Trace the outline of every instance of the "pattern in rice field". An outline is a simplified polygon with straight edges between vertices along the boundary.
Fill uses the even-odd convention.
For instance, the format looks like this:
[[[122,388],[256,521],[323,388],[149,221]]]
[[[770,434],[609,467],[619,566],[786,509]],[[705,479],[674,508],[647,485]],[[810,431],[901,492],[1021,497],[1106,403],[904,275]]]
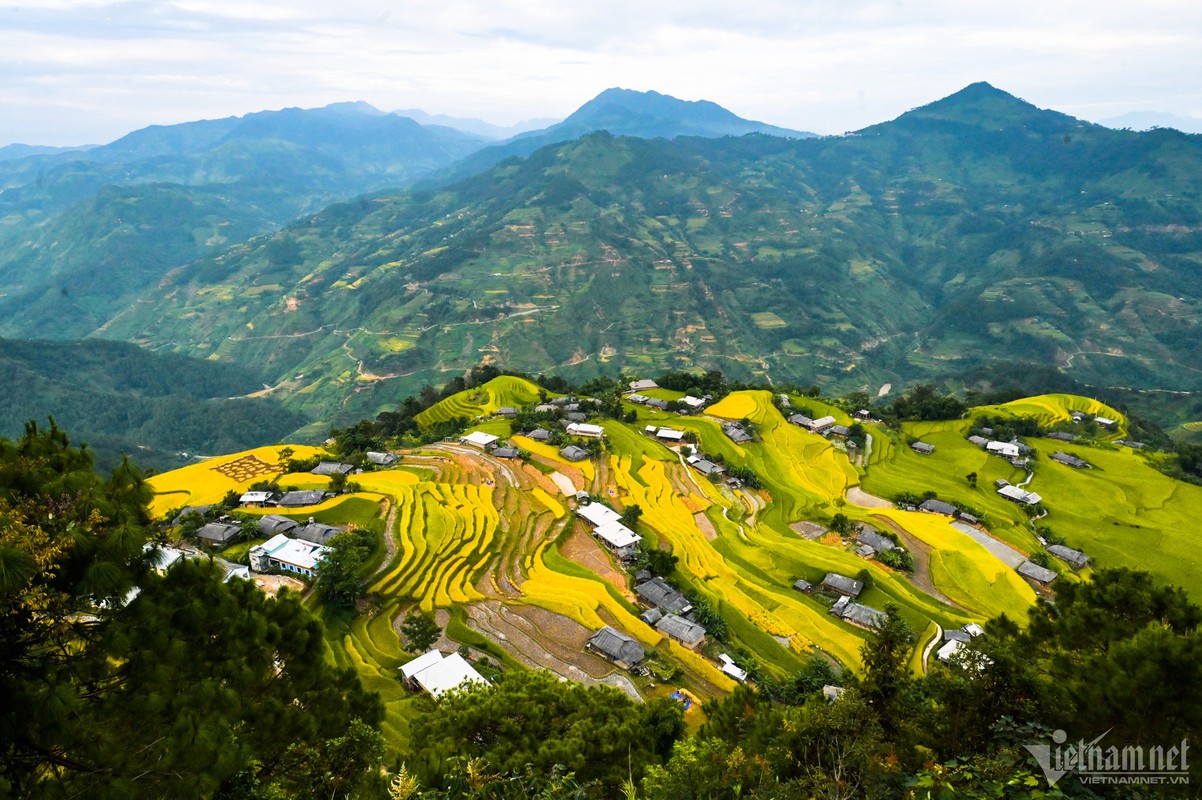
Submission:
[[[283,471],[278,464],[269,464],[253,455],[248,455],[241,458],[212,467],[211,469],[224,475],[237,483],[247,483],[261,476],[275,474]]]

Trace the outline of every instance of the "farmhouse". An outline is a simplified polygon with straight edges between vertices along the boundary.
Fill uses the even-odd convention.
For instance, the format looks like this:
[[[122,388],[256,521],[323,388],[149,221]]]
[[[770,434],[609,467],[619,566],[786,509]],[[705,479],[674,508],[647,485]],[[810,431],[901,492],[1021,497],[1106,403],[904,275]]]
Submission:
[[[399,461],[399,457],[395,454],[385,452],[369,451],[366,454],[367,460],[371,463],[378,466],[391,466],[395,464]]]
[[[487,685],[488,681],[477,672],[466,659],[457,653],[444,657],[440,651],[432,650],[400,667],[404,680],[412,687],[422,689],[436,699],[445,693],[467,684],[480,684]]]
[[[252,548],[249,552],[250,567],[257,572],[263,572],[269,569],[278,569],[303,575],[312,578],[326,550],[323,546],[290,538],[281,533],[261,545]]]
[[[482,449],[487,449],[496,443],[500,437],[479,431],[474,431],[460,438],[461,443],[479,447]]]
[[[1146,447],[1145,443],[1124,439],[1115,440],[1117,444],[1128,446],[1133,449],[1143,449]]]
[[[1016,486],[1008,485],[998,489],[996,493],[1014,502],[1030,505],[1036,505],[1042,501],[1042,497],[1036,493],[1026,491]]]
[[[643,660],[645,656],[644,648],[635,640],[611,627],[606,626],[590,637],[586,643],[588,649],[599,654],[625,668],[629,667]]]
[[[812,592],[813,586],[808,580],[800,579],[794,583],[793,588],[798,591],[805,593]]]
[[[926,443],[918,441],[911,443],[910,447],[916,453],[929,455],[935,451],[935,447],[933,445]]]
[[[1116,420],[1101,416],[1094,416],[1094,422],[1103,427],[1108,427],[1112,426],[1116,424]]]
[[[604,430],[601,426],[593,424],[588,424],[577,422],[573,422],[567,426],[566,430],[569,435],[581,436],[591,438],[601,438],[604,434]]]
[[[254,507],[263,507],[269,505],[275,494],[270,491],[253,491],[242,494],[239,498],[240,505]]]
[[[518,415],[518,410],[516,407],[508,406],[497,408],[496,414],[499,416],[511,417]]]
[[[830,613],[845,621],[863,628],[874,629],[879,627],[887,620],[887,615],[879,610],[853,602],[849,597],[843,596],[832,607]]]
[[[1055,461],[1077,469],[1089,468],[1091,465],[1084,460],[1076,456],[1062,452],[1055,452],[1050,458]]]
[[[679,401],[694,411],[699,410],[705,406],[707,401],[705,399],[694,397],[690,395],[687,395]]]
[[[1078,438],[1072,433],[1057,431],[1047,433],[1047,438],[1060,441],[1073,442]]]
[[[337,462],[323,461],[311,470],[311,474],[332,476],[333,475],[346,475],[352,472],[356,467],[352,464],[343,463]]]
[[[927,512],[945,515],[954,517],[957,512],[956,507],[946,502],[935,499],[928,499],[919,505],[919,510]]]
[[[655,624],[656,629],[670,638],[691,649],[696,649],[704,642],[706,630],[703,626],[679,616],[668,613]]]
[[[936,652],[936,658],[943,662],[951,662],[964,648],[967,640],[951,639],[943,644]]]
[[[833,427],[836,423],[836,419],[832,416],[828,415],[814,420],[807,426],[811,432],[821,434]]]
[[[1003,456],[1007,458],[1018,458],[1020,454],[1019,446],[1015,443],[995,441],[989,441],[986,446],[986,450],[991,453]]]
[[[836,436],[842,438],[847,438],[850,434],[850,430],[847,426],[839,425],[832,425],[827,432],[830,436]]]
[[[657,430],[656,435],[659,439],[672,442],[678,442],[682,441],[685,435],[683,431],[673,429],[665,427],[662,427]]]
[[[594,535],[621,558],[633,558],[636,554],[637,547],[642,539],[633,531],[618,521],[611,521],[600,525],[593,530]]]
[[[233,542],[241,533],[241,525],[224,522],[210,522],[199,529],[196,533],[197,538],[206,544],[221,545]]]
[[[808,429],[814,422],[814,420],[802,414],[798,413],[788,417],[788,421],[791,423]]]
[[[512,446],[506,445],[495,449],[492,454],[495,457],[505,459],[511,459],[519,457],[519,450]]]
[[[692,610],[692,605],[681,593],[666,583],[663,578],[658,576],[635,586],[635,593],[645,602],[667,613],[676,614],[685,614]]]
[[[973,435],[966,438],[969,442],[979,447],[984,448],[989,444],[987,439],[981,436],[977,435]]]
[[[298,527],[300,523],[285,516],[271,514],[261,517],[257,523],[258,530],[265,536],[271,537],[281,533],[285,533]]]
[[[859,534],[857,538],[858,543],[871,547],[874,551],[878,552],[890,550],[897,548],[897,545],[891,540],[885,536],[872,531],[864,531]]]
[[[325,501],[331,494],[321,490],[298,490],[285,493],[277,502],[277,505],[283,507],[299,507],[317,505]]]
[[[565,419],[570,423],[583,423],[588,418],[585,414],[577,411],[573,411],[566,414]],[[572,408],[572,406],[568,406],[567,408]]]
[[[668,406],[668,402],[664,400],[656,398],[650,398],[646,401],[646,405],[661,410],[667,410]]]
[[[311,517],[308,523],[291,531],[291,537],[325,547],[333,537],[344,531],[340,528],[316,522]]]
[[[708,460],[694,455],[687,458],[687,463],[702,474],[708,477],[720,476],[725,473],[725,468]]]
[[[721,426],[723,431],[734,443],[745,443],[753,440],[751,436],[737,423],[726,423]]]
[[[1025,561],[1017,567],[1017,572],[1024,577],[1042,585],[1049,585],[1057,578],[1057,574],[1051,570],[1037,565],[1029,561]]]
[[[1063,545],[1052,545],[1047,548],[1048,552],[1055,556],[1068,563],[1075,569],[1081,569],[1088,565],[1090,558],[1082,552]]]
[[[528,432],[527,437],[534,441],[543,442],[550,440],[552,434],[548,430],[540,428]]]
[[[171,522],[172,527],[177,527],[182,523],[184,518],[190,514],[194,513],[202,515],[202,516],[214,507],[212,504],[207,505],[184,507]]]
[[[863,583],[858,580],[832,572],[828,572],[820,585],[820,590],[834,593],[853,598],[859,595],[863,589]]]
[[[589,459],[589,452],[580,447],[575,445],[567,445],[559,450],[559,454],[572,463],[585,460]]]
[[[737,681],[744,682],[748,676],[747,672],[737,666],[732,658],[726,653],[719,654],[719,660],[722,664],[721,670],[725,674]]]
[[[649,398],[639,393],[634,393],[626,396],[624,399],[629,402],[636,404],[645,404]]]
[[[609,523],[618,521],[622,518],[618,513],[609,507],[599,502],[594,502],[580,507],[576,510],[576,514],[587,521],[595,527]]]
[[[630,391],[639,392],[658,388],[658,384],[654,380],[647,379],[643,379],[629,382],[629,387]]]

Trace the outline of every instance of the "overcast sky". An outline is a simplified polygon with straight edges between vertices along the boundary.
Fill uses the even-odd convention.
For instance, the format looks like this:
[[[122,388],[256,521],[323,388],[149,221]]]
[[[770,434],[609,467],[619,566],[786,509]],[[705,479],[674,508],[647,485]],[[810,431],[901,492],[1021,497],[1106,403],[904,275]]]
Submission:
[[[1151,0],[979,0],[738,0],[425,0],[135,0],[131,2],[17,1],[0,9],[0,142],[65,145],[106,142],[145,125],[238,115],[260,110],[362,99],[384,110],[412,108],[509,124],[531,117],[563,117],[607,87],[618,86],[716,102],[740,115],[797,129],[833,134],[880,122],[982,79],[1038,105],[1096,121],[1134,111],[1163,111],[1202,118],[1202,2]]]

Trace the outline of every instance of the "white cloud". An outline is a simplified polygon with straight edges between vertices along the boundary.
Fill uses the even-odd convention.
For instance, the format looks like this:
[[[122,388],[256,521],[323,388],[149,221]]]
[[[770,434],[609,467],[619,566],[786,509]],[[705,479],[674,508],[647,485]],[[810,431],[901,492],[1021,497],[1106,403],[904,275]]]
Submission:
[[[1028,0],[974,4],[947,0],[746,0],[735,5],[724,0],[611,0],[605,3],[538,0],[448,0],[439,4],[401,0],[383,6],[375,0],[193,0],[118,2],[43,1],[0,9],[5,46],[0,52],[0,143],[15,140],[62,143],[110,139],[141,125],[234,114],[275,107],[364,99],[382,108],[415,107],[509,123],[527,117],[565,115],[605,87],[618,85],[719,102],[737,113],[790,127],[836,132],[878,122],[982,79],[1043,106],[1085,115],[1108,116],[1139,108],[1192,113],[1202,104],[1193,82],[1202,71],[1202,4],[1178,2],[1137,3]]]

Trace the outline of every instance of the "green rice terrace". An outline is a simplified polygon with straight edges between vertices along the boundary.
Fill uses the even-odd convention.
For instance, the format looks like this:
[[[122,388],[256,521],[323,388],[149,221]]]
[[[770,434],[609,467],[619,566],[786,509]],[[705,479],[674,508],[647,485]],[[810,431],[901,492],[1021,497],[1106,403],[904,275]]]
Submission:
[[[540,388],[518,377],[502,377],[434,404],[416,418],[423,427],[462,416],[474,420],[468,431],[500,437],[518,448],[518,455],[457,440],[400,451],[397,465],[351,476],[353,493],[289,512],[294,518],[365,527],[377,534],[375,551],[362,570],[366,594],[356,611],[323,608],[316,594],[307,595],[327,624],[329,658],[354,668],[387,705],[385,732],[397,750],[407,741],[412,720],[431,709],[427,700],[404,685],[398,668],[420,654],[409,651],[399,628],[409,611],[431,611],[442,630],[438,648],[466,652],[484,675],[496,670],[545,669],[574,681],[609,684],[646,699],[684,690],[701,705],[737,685],[719,657],[726,654],[752,675],[785,677],[817,652],[854,672],[860,670],[860,648],[875,635],[862,616],[832,614],[841,607],[821,586],[829,572],[864,583],[854,602],[872,611],[893,603],[919,636],[911,665],[924,672],[941,631],[1005,615],[1022,625],[1036,597],[1053,595],[1056,584],[1020,576],[1018,564],[1047,564],[1059,582],[1077,581],[1094,566],[1137,566],[1201,599],[1200,558],[1188,535],[1202,514],[1202,487],[1175,481],[1154,468],[1157,455],[1122,445],[1126,422],[1119,412],[1081,396],[1047,395],[974,410],[963,420],[905,424],[898,430],[864,419],[865,445],[857,447],[828,430],[824,436],[788,419],[797,409],[850,426],[853,418],[820,400],[791,395],[786,406],[766,391],[735,392],[693,415],[682,415],[624,399],[625,420],[589,418],[605,432],[600,455],[575,461],[554,446],[523,435],[498,409],[539,404]],[[645,551],[667,550],[679,560],[664,578],[687,596],[711,631],[695,648],[664,634],[635,590],[634,573],[579,515],[584,495],[621,513],[636,506],[642,514],[624,517]],[[1071,442],[1031,437],[1022,460],[994,453],[968,440],[979,419],[1037,419],[1043,426],[1071,426],[1073,413],[1114,423]],[[585,647],[591,636],[609,625],[647,651],[640,668],[627,670]],[[222,484],[208,467],[205,481],[182,480],[182,471],[157,476],[152,483],[198,505],[250,484]],[[858,530],[883,534],[909,553],[913,569],[894,568],[856,539]],[[1079,572],[1046,552],[1040,538],[1049,533],[1093,559]],[[932,497],[958,507],[961,519],[894,503],[897,497]],[[999,495],[997,480],[1039,495],[1037,510]],[[326,486],[324,476],[281,475],[279,485]],[[1089,465],[1075,468],[1051,459],[1063,451]],[[743,425],[750,441],[735,442],[730,423]],[[725,473],[706,476],[703,465],[724,464]],[[756,480],[733,481],[727,476],[746,469]],[[934,446],[927,454],[911,449],[915,440]],[[698,725],[703,717],[690,710],[685,721]]]

